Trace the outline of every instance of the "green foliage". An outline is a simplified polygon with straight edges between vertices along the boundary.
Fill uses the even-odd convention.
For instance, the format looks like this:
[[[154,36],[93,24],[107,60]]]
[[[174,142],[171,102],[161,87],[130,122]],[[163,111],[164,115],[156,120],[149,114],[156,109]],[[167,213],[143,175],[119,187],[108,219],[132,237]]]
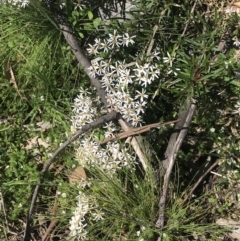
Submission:
[[[154,175],[149,175],[149,178],[143,179],[137,176],[134,170],[120,170],[118,174],[110,177],[98,169],[93,169],[90,174],[92,178],[92,184],[89,192],[96,200],[98,206],[104,214],[104,219],[95,223],[90,227],[89,232],[93,237],[97,237],[101,240],[111,240],[115,238],[120,239],[124,237],[130,240],[136,240],[138,231],[144,230],[141,236],[150,240],[152,238],[159,232],[154,226],[154,221],[156,218],[156,211],[157,195],[158,191],[155,185]]]
[[[69,121],[69,117],[71,110],[71,101],[78,92],[76,86],[81,84],[75,80],[82,74],[77,66],[71,66],[74,60],[68,47],[63,40],[58,29],[55,28],[50,20],[43,18],[41,10],[37,11],[31,7],[29,9],[21,10],[7,6],[1,4],[0,9],[1,16],[0,25],[0,48],[5,51],[0,52],[1,68],[1,74],[0,78],[1,90],[1,120],[2,122],[0,132],[1,147],[0,154],[0,165],[1,171],[0,176],[6,209],[10,210],[8,218],[11,220],[16,220],[27,213],[33,189],[39,178],[39,172],[51,154],[66,138],[66,133],[70,133]],[[61,157],[71,159],[73,156],[66,153]],[[45,129],[41,123],[49,123],[50,126]]]
[[[207,16],[206,5],[200,0],[191,14],[194,1],[180,0],[176,2],[149,0],[137,0],[133,8],[124,14],[131,14],[131,18],[120,21],[115,18],[106,22],[101,20],[95,8],[87,7],[81,10],[77,9],[72,1],[66,1],[66,7],[63,11],[67,20],[84,49],[95,37],[104,38],[115,29],[120,33],[128,32],[136,36],[135,44],[124,51],[120,48],[109,54],[113,61],[124,58],[126,62],[135,62],[144,63],[148,57],[146,52],[154,39],[153,48],[160,52],[160,59],[156,65],[161,71],[160,79],[147,88],[148,106],[144,118],[146,124],[175,119],[180,108],[188,97],[198,99],[198,109],[188,133],[194,140],[194,144],[184,143],[177,159],[179,172],[177,189],[184,193],[194,177],[196,173],[189,173],[189,165],[195,171],[202,163],[195,167],[191,164],[197,153],[201,153],[200,163],[209,157],[213,160],[220,158],[222,162],[218,170],[229,178],[215,187],[220,194],[223,187],[234,188],[233,182],[239,180],[239,154],[240,146],[238,130],[239,122],[239,111],[236,105],[239,100],[239,81],[234,74],[234,70],[239,68],[238,54],[232,46],[232,37],[239,37],[238,16],[234,15],[228,18],[214,9]],[[17,223],[19,218],[24,217],[28,211],[33,189],[39,178],[39,174],[49,156],[65,141],[70,132],[70,119],[73,100],[79,91],[79,87],[90,87],[89,80],[75,59],[70,48],[66,43],[57,24],[52,16],[40,2],[34,1],[28,8],[22,9],[4,4],[0,4],[0,58],[1,114],[0,139],[1,143],[0,154],[0,171],[1,188],[9,220]],[[155,224],[158,214],[158,203],[161,192],[152,171],[144,175],[138,170],[121,170],[112,178],[98,170],[92,169],[90,173],[93,185],[85,191],[94,196],[99,206],[104,213],[104,219],[98,222],[92,222],[88,230],[91,238],[95,240],[124,240],[155,240],[162,233],[164,241],[204,234],[210,240],[217,240],[224,230],[209,224],[217,217],[232,211],[233,202],[223,198],[219,201],[211,192],[203,194],[202,189],[197,192],[188,205],[181,205],[182,194],[177,192],[177,198],[169,200],[166,210],[166,226],[161,230],[156,229]],[[57,160],[47,175],[39,197],[38,213],[43,213],[57,202],[56,206],[58,211],[49,215],[48,219],[55,215],[61,221],[60,230],[66,229],[75,204],[75,198],[78,189],[69,186],[66,176],[59,174],[58,168],[69,169],[75,164],[73,150],[70,146]],[[157,154],[157,158],[161,159],[166,148],[170,133],[171,127],[150,132],[151,143]],[[222,38],[226,37],[227,32],[231,43],[222,53],[217,47]],[[95,140],[103,140],[105,134],[97,129],[94,133]],[[174,58],[172,66],[162,59],[169,55]],[[177,190],[171,186],[169,197]],[[135,91],[134,83],[129,91]],[[57,190],[62,194],[55,198]],[[239,194],[234,193],[236,201]],[[44,122],[49,127],[43,127]]]

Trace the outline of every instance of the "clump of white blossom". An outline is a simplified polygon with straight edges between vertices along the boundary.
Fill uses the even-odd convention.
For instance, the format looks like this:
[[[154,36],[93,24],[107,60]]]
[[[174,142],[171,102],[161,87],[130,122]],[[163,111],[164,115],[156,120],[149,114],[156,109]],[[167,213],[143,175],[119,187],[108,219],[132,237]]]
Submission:
[[[147,63],[141,64],[137,62],[131,63],[130,66],[123,61],[118,60],[114,61],[107,57],[104,59],[97,56],[101,53],[107,53],[116,51],[119,48],[127,47],[134,44],[134,40],[135,36],[131,36],[127,33],[119,35],[115,29],[113,34],[109,34],[109,38],[102,40],[98,38],[94,39],[94,44],[89,44],[88,53],[97,57],[92,63],[89,69],[91,75],[100,79],[102,87],[105,89],[107,102],[109,108],[118,112],[122,115],[124,119],[131,123],[134,127],[143,124],[142,115],[146,108],[148,96],[146,92],[146,87],[159,77],[160,71],[156,64],[152,64],[154,59],[159,60],[159,53],[155,51],[151,54]],[[135,163],[135,157],[129,152],[129,148],[121,146],[120,142],[109,142],[103,147],[97,142],[94,134],[90,135],[88,134],[78,141],[79,145],[76,151],[76,157],[80,165],[84,167],[90,167],[93,165],[97,165],[110,174],[114,174],[118,168],[125,167],[132,167]],[[75,131],[84,125],[93,121],[100,115],[101,105],[99,98],[94,98],[93,93],[88,89],[80,89],[80,93],[77,97],[74,102],[72,121],[72,131]],[[102,131],[105,138],[109,137],[113,137],[115,133],[121,131],[114,123],[110,122],[104,126]],[[172,59],[170,63],[172,66]]]
[[[90,214],[93,221],[98,221],[102,219],[103,219],[104,213],[100,210],[94,204],[94,200],[90,200],[90,198],[81,191],[79,191],[79,195],[77,197],[77,206],[70,221],[70,236],[76,238],[78,238],[78,240],[85,240],[87,235],[87,233],[86,229],[87,223],[85,219],[85,214]]]
[[[150,63],[155,59],[159,58],[159,53],[155,52],[150,57],[150,61],[144,64],[136,62],[130,64],[130,68],[124,61],[115,61],[108,59],[97,58],[92,61],[92,66],[89,68],[91,76],[100,78],[101,84],[105,90],[107,95],[106,97],[110,108],[118,112],[129,122],[134,126],[142,125],[142,115],[147,104],[146,99],[147,101],[148,96],[146,92],[146,87],[159,77],[160,71],[157,65]],[[123,48],[134,44],[134,40],[135,36],[130,36],[127,32],[120,36],[115,29],[113,34],[109,34],[109,38],[106,40],[95,39],[95,43],[87,48],[88,54],[97,56],[102,52],[108,53],[111,51],[121,47],[121,52]]]
[[[1,3],[4,4],[10,4],[14,6],[17,6],[21,8],[26,8],[24,7],[28,6],[30,1],[28,0],[1,0]]]
[[[96,58],[92,61],[89,69],[90,75],[99,79],[102,87],[105,91],[109,109],[119,112],[123,118],[134,126],[141,126],[143,123],[142,116],[145,112],[148,96],[146,87],[160,77],[160,71],[155,62],[160,59],[160,53],[156,48],[147,58],[145,63],[141,62],[126,63],[126,60],[114,60],[114,53],[117,54],[135,43],[134,40],[135,36],[132,36],[128,33],[118,34],[115,29],[112,35],[111,32],[106,39],[95,38],[93,45],[91,43],[87,49],[88,53]],[[136,163],[135,156],[127,146],[122,146],[119,141],[109,142],[103,146],[100,145],[95,134],[101,132],[104,138],[113,137],[120,130],[112,121],[100,129],[84,135],[77,141],[76,158],[80,166],[91,168],[91,166],[96,166],[100,168],[111,176],[121,167],[133,168]],[[102,106],[100,102],[99,97],[95,97],[91,89],[81,89],[74,102],[71,130],[74,132],[82,127],[83,125],[91,122],[101,115]],[[70,223],[71,236],[75,236],[80,240],[85,239],[87,232],[84,230],[87,225],[84,218],[85,214],[89,211],[89,201],[82,191],[76,209]],[[163,63],[169,65],[168,74],[172,73],[172,67],[175,56],[167,53],[167,57],[163,57]],[[103,212],[99,212],[102,214],[95,218],[99,220],[103,217]],[[98,56],[105,56],[104,58]]]

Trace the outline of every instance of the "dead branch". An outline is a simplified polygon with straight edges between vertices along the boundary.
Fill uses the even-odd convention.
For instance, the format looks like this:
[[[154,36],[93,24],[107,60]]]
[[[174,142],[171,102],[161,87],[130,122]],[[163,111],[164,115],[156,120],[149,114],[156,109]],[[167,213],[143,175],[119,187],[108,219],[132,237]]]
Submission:
[[[150,131],[152,128],[156,128],[167,125],[172,124],[177,122],[179,120],[173,120],[175,121],[171,121],[163,123],[157,123],[151,124],[136,128],[132,129],[131,130],[122,132],[123,133],[116,134],[112,137],[105,138],[103,141],[97,143],[100,145],[106,144],[107,142],[111,142],[117,140],[119,140],[130,137],[131,136],[140,134],[146,132]]]
[[[89,59],[87,57],[84,52],[80,47],[79,43],[72,30],[68,25],[64,23],[65,24],[59,24],[59,26],[66,40],[66,41],[71,48],[72,51],[78,62],[79,62],[90,79],[91,83],[96,89],[97,93],[105,107],[107,108],[108,107],[108,103],[106,99],[106,95],[107,95],[105,91],[101,86],[100,78],[99,80],[98,78],[91,76],[89,68],[91,67],[91,63]]]
[[[22,99],[28,100],[26,98],[26,97],[21,94],[18,87],[17,82],[15,78],[15,76],[11,65],[9,61],[4,61],[4,70],[6,79],[10,82],[8,83],[13,83],[13,86],[16,91],[20,97]]]
[[[182,130],[186,120],[187,115],[188,115],[190,103],[189,104],[190,100],[188,99],[187,98],[186,102],[180,110],[179,113],[178,117],[179,121],[175,124],[173,132],[170,137],[167,148],[164,154],[165,158],[162,162],[164,169],[167,170],[169,166],[170,161],[169,157],[173,156],[174,152],[174,151],[173,147],[175,146],[177,139],[179,135]]]
[[[191,189],[187,196],[184,199],[182,203],[183,204],[189,199],[191,198],[192,194],[194,191],[205,177],[215,166],[217,166],[220,160],[221,159],[217,159],[207,170],[207,172],[206,170],[202,176],[201,174],[201,176],[194,185]]]
[[[177,154],[186,135],[195,111],[197,106],[196,105],[196,101],[194,100],[192,101],[191,101],[187,108],[183,110],[180,120],[176,125],[179,129],[179,134],[175,135],[174,136],[175,141],[174,142],[170,140],[169,145],[171,145],[171,152],[170,150],[167,157],[168,163],[168,167],[166,173],[164,177],[164,182],[163,186],[162,195],[159,202],[159,214],[158,219],[155,225],[158,228],[162,228],[164,225],[164,217],[165,207],[167,196],[168,188],[170,180],[170,177],[174,164]],[[158,240],[162,240],[160,236]],[[178,124],[181,123],[181,126]]]
[[[52,219],[45,232],[42,237],[42,241],[47,241],[51,234],[51,233],[58,222],[59,220],[55,218],[53,219]],[[59,196],[58,195],[59,187],[58,187],[55,194],[54,204],[52,208],[51,206],[52,214],[53,215],[55,216],[57,212],[56,207],[57,209],[57,204]]]
[[[30,230],[30,226],[32,219],[32,215],[34,207],[41,184],[43,184],[44,178],[47,171],[49,167],[59,154],[61,152],[70,144],[74,141],[81,135],[93,128],[95,128],[107,122],[117,119],[117,113],[113,111],[113,112],[110,113],[99,118],[95,121],[91,123],[85,125],[79,130],[68,138],[68,140],[63,143],[54,153],[50,159],[46,162],[42,171],[40,175],[39,183],[36,186],[33,194],[29,211],[27,218],[24,236],[23,241],[28,241],[29,239]]]
[[[1,189],[0,189],[0,210],[3,214],[4,221],[5,223],[4,223],[4,226],[6,227],[7,233],[13,233],[13,232],[12,232],[9,230],[9,223],[8,223],[7,214],[6,214],[5,204],[4,203],[3,195]],[[16,233],[14,233],[16,235]]]

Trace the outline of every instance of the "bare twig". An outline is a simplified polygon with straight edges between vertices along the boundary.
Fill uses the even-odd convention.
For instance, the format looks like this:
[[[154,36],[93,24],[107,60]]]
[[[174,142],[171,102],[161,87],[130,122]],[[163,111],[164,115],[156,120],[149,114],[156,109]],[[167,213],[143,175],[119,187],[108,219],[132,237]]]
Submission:
[[[192,194],[194,191],[205,177],[215,166],[217,166],[220,160],[221,159],[217,159],[205,172],[197,181],[191,189],[187,196],[185,198],[182,203],[183,205],[192,195]]]
[[[47,241],[49,237],[50,236],[52,231],[58,222],[59,220],[55,218],[53,219],[52,219],[50,223],[47,228],[47,229],[42,237],[42,241]],[[54,206],[53,204],[52,211],[52,215],[56,216],[54,215],[56,215],[56,211],[58,199],[58,193],[59,189],[57,189],[55,195]]]
[[[4,218],[7,231],[8,234],[9,232],[9,226],[8,222],[5,208],[4,201],[1,189],[0,190],[0,211],[2,211]]]
[[[89,77],[93,86],[96,88],[97,92],[97,93],[105,107],[108,107],[108,103],[106,99],[106,94],[105,90],[101,87],[101,84],[100,79],[97,78],[91,75],[90,72],[91,63],[89,59],[87,57],[84,52],[80,47],[79,43],[77,39],[74,35],[72,29],[66,24],[59,24],[60,28],[61,29],[64,36],[72,51],[76,58],[83,68],[86,73]]]
[[[198,1],[197,0],[195,1],[190,13],[190,17],[187,22],[184,29],[182,34],[181,35],[182,38],[185,34],[191,19],[195,9]]]
[[[10,83],[13,83],[13,86],[16,91],[17,92],[21,99],[25,99],[26,101],[26,97],[21,94],[18,87],[15,77],[13,70],[9,61],[5,61],[4,63],[4,67],[5,77],[8,79]]]
[[[158,219],[155,225],[158,228],[162,228],[164,225],[164,217],[165,207],[168,189],[170,178],[170,177],[175,160],[178,152],[185,137],[193,116],[196,109],[196,103],[197,102],[193,101],[189,104],[189,108],[185,111],[184,112],[185,114],[181,117],[184,118],[180,120],[177,124],[181,121],[182,125],[179,133],[177,136],[176,140],[173,144],[172,142],[172,147],[171,152],[167,158],[168,160],[168,167],[166,173],[164,177],[164,182],[163,186],[162,195],[159,202],[159,214]],[[158,240],[160,241],[161,239],[161,235]]]
[[[175,121],[171,121],[163,123],[157,123],[151,124],[136,128],[132,129],[128,131],[124,131],[124,132],[118,134],[114,134],[114,137],[110,137],[106,138],[102,141],[98,143],[98,144],[102,145],[108,143],[106,142],[111,142],[117,140],[123,139],[131,136],[136,135],[149,131],[153,128],[157,128],[163,126],[175,123],[179,120],[173,120]]]
[[[155,40],[155,38],[154,38],[158,29],[159,29],[159,26],[161,22],[162,18],[167,10],[167,8],[165,8],[160,14],[160,15],[159,19],[158,24],[155,25],[153,29],[153,32],[150,43],[148,47],[147,54],[145,55],[149,56],[152,50]]]
[[[176,144],[176,142],[180,132],[181,132],[185,123],[187,115],[188,115],[190,104],[191,104],[189,99],[187,99],[186,102],[181,109],[180,108],[178,119],[180,120],[175,124],[174,129],[172,134],[170,137],[167,148],[164,154],[165,158],[162,162],[164,168],[167,170],[169,165],[170,160],[169,158],[171,155],[172,157],[175,150],[173,148]]]
[[[112,112],[99,118],[95,121],[89,124],[84,125],[81,129],[75,133],[55,151],[51,158],[46,162],[43,169],[41,173],[39,182],[36,186],[33,194],[31,203],[29,211],[27,218],[25,232],[23,241],[27,241],[29,240],[30,226],[34,205],[35,205],[40,186],[43,183],[45,175],[48,169],[51,164],[59,154],[61,152],[70,144],[75,140],[81,135],[89,130],[93,128],[95,128],[105,123],[113,120],[117,118],[117,114],[116,112]]]

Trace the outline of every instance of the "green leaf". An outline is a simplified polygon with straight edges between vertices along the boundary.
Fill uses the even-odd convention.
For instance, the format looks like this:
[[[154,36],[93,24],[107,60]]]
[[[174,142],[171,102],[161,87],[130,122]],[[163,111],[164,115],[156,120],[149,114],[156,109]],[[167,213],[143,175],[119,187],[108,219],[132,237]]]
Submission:
[[[8,47],[11,48],[13,48],[15,45],[13,41],[9,41],[8,43]]]
[[[72,16],[75,20],[77,16],[78,18],[79,16],[79,12],[75,10],[72,12]]]
[[[88,11],[88,17],[91,21],[93,19],[93,15],[91,11]]]
[[[4,183],[3,184],[4,187],[12,186],[19,185],[27,185],[32,184],[30,185],[35,185],[36,183],[35,184],[33,180],[33,182],[31,181],[32,182],[26,181],[17,180],[15,181],[11,181]]]
[[[100,141],[103,141],[105,138],[106,137],[102,134],[101,133],[99,137]]]
[[[93,27],[91,23],[87,23],[85,24],[84,25],[84,29],[87,30],[93,30]]]
[[[96,29],[101,23],[101,19],[99,18],[97,18],[93,20],[93,25]]]
[[[79,33],[80,38],[84,38],[84,34],[80,32]]]
[[[235,80],[234,80],[230,82],[231,84],[236,86],[239,87],[240,87],[240,82]]]
[[[214,198],[210,198],[207,200],[211,203],[217,203],[217,200]]]

